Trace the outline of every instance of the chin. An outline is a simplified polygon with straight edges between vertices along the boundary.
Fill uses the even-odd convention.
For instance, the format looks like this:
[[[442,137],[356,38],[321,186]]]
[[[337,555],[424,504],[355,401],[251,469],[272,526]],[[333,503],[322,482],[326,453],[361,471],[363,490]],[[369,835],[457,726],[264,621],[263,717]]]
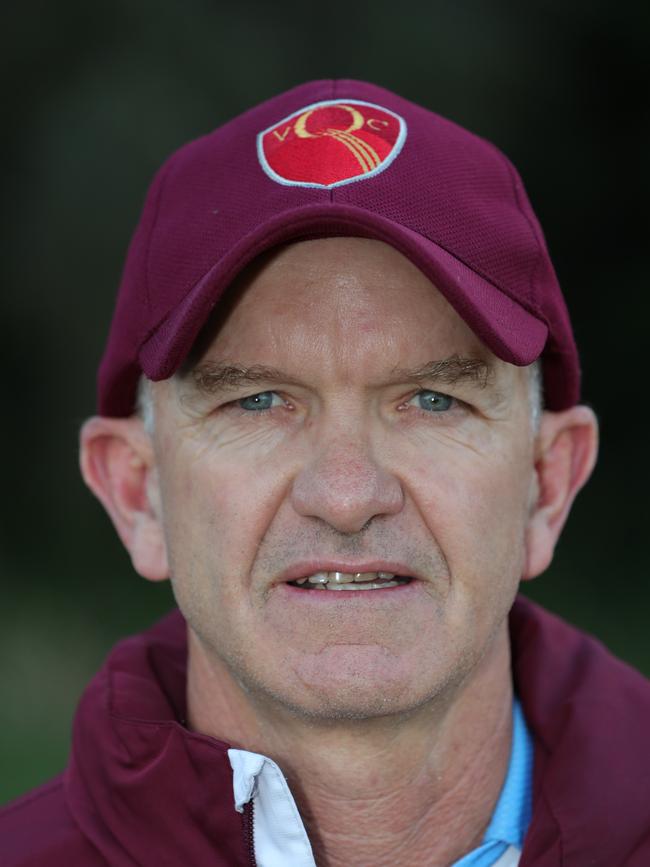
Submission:
[[[441,676],[436,683],[435,673],[429,668],[425,682],[422,677],[423,672],[413,668],[412,660],[398,658],[380,646],[335,645],[315,655],[304,654],[290,666],[291,676],[283,683],[263,684],[258,680],[252,691],[263,693],[294,714],[314,721],[367,720],[412,713],[437,697],[446,687],[448,679]]]
[[[397,716],[402,717],[419,709],[427,701],[415,696],[388,694],[384,691],[365,688],[359,689],[357,685],[349,684],[345,686],[339,686],[335,691],[325,688],[315,691],[311,688],[300,693],[296,690],[284,693],[271,693],[271,697],[287,711],[293,715],[314,723],[334,723],[347,720],[368,721]]]

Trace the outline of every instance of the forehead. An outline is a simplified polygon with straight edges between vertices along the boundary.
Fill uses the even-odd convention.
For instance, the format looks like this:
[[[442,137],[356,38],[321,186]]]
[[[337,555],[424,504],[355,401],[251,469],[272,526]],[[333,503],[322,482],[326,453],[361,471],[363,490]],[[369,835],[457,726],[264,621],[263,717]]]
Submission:
[[[399,355],[408,350],[435,350],[440,357],[459,351],[489,360],[495,358],[424,274],[399,251],[377,240],[336,237],[297,242],[272,251],[256,260],[235,281],[199,340],[192,355],[190,367],[205,357],[226,357],[250,362],[258,351],[286,356],[298,351],[307,355],[340,354],[345,346],[376,348]]]

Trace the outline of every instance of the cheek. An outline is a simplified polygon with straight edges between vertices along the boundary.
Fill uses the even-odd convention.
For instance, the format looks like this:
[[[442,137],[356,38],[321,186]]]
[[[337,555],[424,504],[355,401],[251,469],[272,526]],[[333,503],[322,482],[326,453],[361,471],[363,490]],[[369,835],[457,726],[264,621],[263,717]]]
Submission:
[[[199,457],[187,457],[192,452],[191,445],[168,458],[161,480],[165,532],[173,576],[177,584],[190,583],[222,598],[237,596],[247,585],[252,563],[281,496],[282,484],[271,463],[261,459],[234,459],[218,452],[201,452]]]
[[[435,461],[430,461],[424,475],[420,469],[414,495],[428,528],[446,559],[452,579],[450,591],[463,584],[489,592],[490,586],[519,582],[523,568],[525,531],[528,509],[529,475],[530,469],[526,458],[521,454],[492,451],[482,453],[450,449]]]

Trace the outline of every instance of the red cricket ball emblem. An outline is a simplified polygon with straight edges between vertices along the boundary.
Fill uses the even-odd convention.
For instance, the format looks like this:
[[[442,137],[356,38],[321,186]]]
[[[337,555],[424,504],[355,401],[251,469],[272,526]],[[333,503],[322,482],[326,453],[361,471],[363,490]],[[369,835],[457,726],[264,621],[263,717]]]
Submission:
[[[399,153],[406,137],[406,124],[400,116],[380,106],[356,100],[331,100],[306,106],[260,133],[257,140],[258,156],[264,171],[275,181],[284,185],[329,188],[370,178],[386,169]]]

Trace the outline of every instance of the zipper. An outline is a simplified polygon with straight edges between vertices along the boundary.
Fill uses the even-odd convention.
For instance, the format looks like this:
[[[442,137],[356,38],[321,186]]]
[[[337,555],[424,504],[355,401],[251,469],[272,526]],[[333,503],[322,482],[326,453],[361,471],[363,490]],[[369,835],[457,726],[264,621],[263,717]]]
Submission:
[[[254,839],[254,811],[253,798],[249,802],[244,805],[243,819],[244,839],[245,845],[252,867],[257,867],[257,863],[255,858]]]

